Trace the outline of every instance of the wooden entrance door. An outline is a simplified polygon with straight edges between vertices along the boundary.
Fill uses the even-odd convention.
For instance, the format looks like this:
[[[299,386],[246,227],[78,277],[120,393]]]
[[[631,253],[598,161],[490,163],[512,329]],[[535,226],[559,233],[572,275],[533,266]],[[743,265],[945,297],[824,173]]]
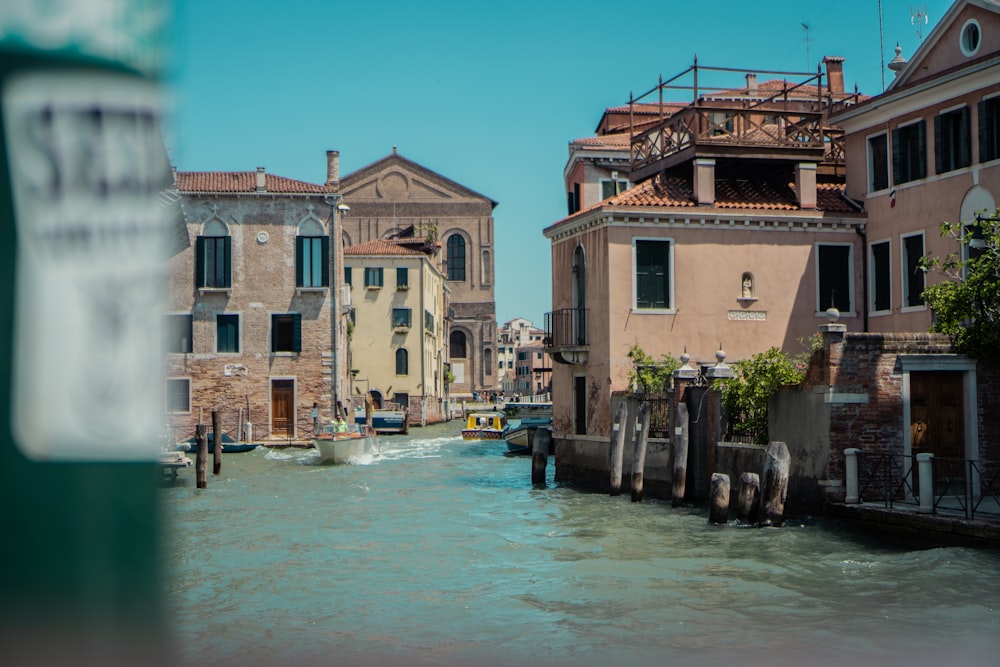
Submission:
[[[959,459],[964,458],[963,379],[963,372],[912,372],[910,376],[910,429],[913,454],[928,452],[940,457]]]
[[[294,435],[294,380],[272,380],[271,399],[271,433],[276,436],[289,437]]]

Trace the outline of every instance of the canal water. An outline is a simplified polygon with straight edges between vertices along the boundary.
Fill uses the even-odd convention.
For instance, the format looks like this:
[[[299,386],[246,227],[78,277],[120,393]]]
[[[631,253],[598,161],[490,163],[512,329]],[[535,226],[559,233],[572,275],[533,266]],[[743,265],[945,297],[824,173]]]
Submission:
[[[706,507],[671,509],[669,502],[637,502],[555,485],[551,458],[546,488],[532,488],[529,457],[504,457],[505,443],[463,443],[457,421],[381,438],[381,455],[352,465],[320,465],[313,449],[257,450],[225,456],[220,476],[208,475],[208,489],[196,490],[193,470],[185,470],[176,486],[162,489],[169,530],[170,605],[176,649],[183,664],[242,665],[408,664],[413,665],[607,665],[820,664],[997,665],[1000,647],[1000,553],[962,548],[921,548],[873,538],[837,521],[804,517],[781,528],[756,529],[709,525]]]

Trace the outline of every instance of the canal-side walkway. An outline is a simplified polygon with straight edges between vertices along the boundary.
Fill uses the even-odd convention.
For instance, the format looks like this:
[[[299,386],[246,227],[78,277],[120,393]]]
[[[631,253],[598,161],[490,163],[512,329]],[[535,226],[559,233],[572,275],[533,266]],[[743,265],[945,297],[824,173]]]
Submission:
[[[974,519],[966,518],[964,510],[960,508],[937,507],[935,513],[921,513],[917,505],[896,503],[889,507],[883,501],[853,503],[831,502],[826,505],[826,515],[856,520],[859,527],[884,534],[892,534],[934,544],[960,545],[973,547],[1000,548],[1000,512],[977,512]]]

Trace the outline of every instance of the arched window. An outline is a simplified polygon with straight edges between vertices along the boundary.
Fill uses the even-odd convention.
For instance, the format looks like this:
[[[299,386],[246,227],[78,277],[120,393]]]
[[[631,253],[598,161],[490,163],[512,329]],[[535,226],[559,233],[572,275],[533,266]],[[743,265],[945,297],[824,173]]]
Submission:
[[[396,350],[395,357],[396,375],[408,375],[408,351],[404,348],[400,348]]]
[[[574,251],[572,271],[573,275],[572,287],[573,291],[573,303],[575,308],[573,320],[573,340],[575,344],[586,344],[586,260],[583,247],[578,245]]]
[[[481,283],[487,285],[492,283],[492,273],[490,259],[490,253],[487,249],[482,252]]]
[[[464,238],[459,234],[452,234],[447,241],[447,280],[462,281],[466,280],[466,251]]]
[[[308,219],[299,225],[298,234],[296,238],[296,287],[328,287],[330,283],[329,273],[330,263],[330,251],[329,237],[325,235],[325,231],[321,223],[313,219]]]
[[[197,288],[229,288],[232,283],[232,246],[228,227],[222,222],[216,219],[210,221],[204,225],[201,236],[196,238],[195,258],[196,284]]]
[[[449,346],[450,344],[450,358],[466,358],[467,354],[466,347],[466,335],[461,331],[456,330],[451,332]]]

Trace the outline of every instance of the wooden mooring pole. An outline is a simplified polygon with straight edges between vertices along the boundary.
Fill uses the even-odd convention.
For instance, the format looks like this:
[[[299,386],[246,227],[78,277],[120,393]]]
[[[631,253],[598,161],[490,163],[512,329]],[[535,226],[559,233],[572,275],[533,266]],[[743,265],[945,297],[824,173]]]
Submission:
[[[709,522],[716,524],[724,524],[728,523],[728,516],[730,500],[730,480],[728,474],[718,473],[713,473],[711,477],[710,506],[710,511]]]
[[[199,423],[196,427],[195,437],[196,447],[196,484],[197,488],[202,489],[207,488],[207,482],[206,478],[208,453],[207,446],[207,438],[206,425]]]
[[[623,400],[619,405],[612,427],[612,433],[610,455],[610,496],[620,496],[623,470],[624,442],[628,410],[627,403]]]
[[[220,475],[222,463],[222,429],[221,416],[217,410],[212,410],[212,417],[213,443],[213,475]]]
[[[682,402],[677,405],[676,416],[677,424],[674,431],[673,446],[672,495],[672,507],[680,507],[683,503],[686,491],[686,470],[688,454],[688,406]]]
[[[753,524],[758,522],[760,499],[760,482],[758,473],[743,472],[740,477],[738,486],[737,511],[737,518],[742,523]]]
[[[546,482],[546,470],[548,455],[550,447],[551,433],[548,428],[538,428],[535,432],[532,445],[532,484],[536,486],[545,486]]]
[[[790,465],[790,456],[785,442],[772,442],[767,445],[765,452],[761,497],[761,526],[780,526],[783,520],[784,505],[786,498],[788,486]]]
[[[631,478],[631,502],[641,502],[643,497],[643,476],[650,422],[650,403],[644,400],[640,405],[636,417],[636,437]]]

